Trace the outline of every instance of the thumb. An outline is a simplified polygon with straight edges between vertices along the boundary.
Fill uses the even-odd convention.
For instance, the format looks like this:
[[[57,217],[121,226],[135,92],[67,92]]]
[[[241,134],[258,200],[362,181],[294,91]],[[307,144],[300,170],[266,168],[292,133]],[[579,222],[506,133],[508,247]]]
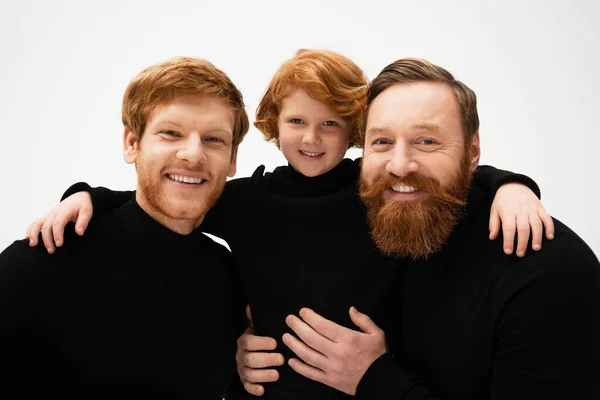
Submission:
[[[489,226],[490,234],[488,239],[493,240],[497,238],[500,231],[500,228],[501,222],[499,214],[497,208],[493,207],[492,207],[490,215]]]
[[[368,315],[361,313],[353,306],[352,306],[349,311],[350,318],[355,325],[361,329],[364,333],[371,334],[378,334],[383,332],[372,320]]]

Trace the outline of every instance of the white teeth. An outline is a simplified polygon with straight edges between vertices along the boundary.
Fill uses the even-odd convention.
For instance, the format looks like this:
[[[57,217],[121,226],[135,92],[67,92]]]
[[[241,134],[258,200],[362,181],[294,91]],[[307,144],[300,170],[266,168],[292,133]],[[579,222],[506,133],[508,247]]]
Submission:
[[[301,153],[308,156],[313,157],[319,156],[325,154],[325,153],[308,152],[306,151],[300,150]]]
[[[404,185],[393,185],[392,188],[392,190],[396,192],[409,193],[415,192],[417,189],[413,187]]]
[[[205,181],[204,179],[200,178],[184,176],[172,174],[168,174],[168,177],[173,180],[180,182],[188,183],[193,184],[199,184]]]

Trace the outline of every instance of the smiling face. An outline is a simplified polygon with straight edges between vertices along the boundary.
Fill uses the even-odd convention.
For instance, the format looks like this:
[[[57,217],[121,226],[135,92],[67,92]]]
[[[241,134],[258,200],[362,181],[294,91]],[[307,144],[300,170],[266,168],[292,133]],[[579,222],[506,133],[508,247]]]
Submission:
[[[135,163],[138,179],[136,199],[141,207],[156,220],[173,231],[183,234],[188,234],[200,225],[206,212],[213,206],[223,189],[227,176],[235,175],[236,157],[237,149],[232,151],[235,112],[224,100],[209,96],[188,95],[178,97],[167,104],[156,108],[150,115],[144,131],[139,141],[127,127],[124,133],[124,157],[127,163]]]
[[[281,110],[278,119],[279,142],[280,148],[288,162],[298,171],[304,175],[310,177],[321,175],[331,170],[341,162],[348,148],[350,131],[349,122],[331,110],[323,103],[310,97],[304,90],[298,89],[283,100]]]
[[[383,91],[371,104],[368,117],[363,162],[363,179],[370,184],[380,177],[391,175],[401,178],[411,175],[417,175],[436,180],[442,188],[447,188],[460,168],[465,149],[465,140],[459,107],[450,88],[443,83],[427,82],[415,82],[394,85]],[[386,189],[384,194],[387,198],[398,201],[426,198],[428,194],[416,187],[400,185]],[[479,156],[479,138],[478,133],[473,139],[470,164],[472,171],[476,167]]]
[[[479,135],[475,134],[471,143],[466,144],[459,106],[450,87],[446,84],[433,82],[412,82],[392,85],[379,94],[371,103],[367,119],[366,136],[361,175],[361,195],[367,207],[374,238],[381,250],[387,253],[416,258],[423,257],[439,249],[450,233],[466,200],[471,176],[479,160]]]

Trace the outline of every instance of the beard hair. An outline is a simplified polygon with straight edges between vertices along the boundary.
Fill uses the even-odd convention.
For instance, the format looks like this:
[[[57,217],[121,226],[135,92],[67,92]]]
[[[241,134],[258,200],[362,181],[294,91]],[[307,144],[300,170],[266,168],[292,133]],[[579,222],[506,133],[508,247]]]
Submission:
[[[204,217],[207,212],[214,206],[223,192],[227,176],[217,177],[207,171],[201,170],[200,169],[194,172],[202,172],[209,177],[205,184],[210,185],[206,194],[207,197],[195,199],[192,207],[179,207],[177,200],[171,199],[164,192],[162,186],[152,179],[152,169],[144,162],[136,162],[136,168],[138,179],[139,191],[141,191],[145,200],[150,208],[161,215],[162,217],[172,221],[197,220]],[[183,165],[181,169],[187,169]]]
[[[442,188],[437,180],[416,174],[411,174],[401,178],[391,175],[378,178],[371,186],[365,182],[361,174],[360,187],[360,195],[366,207],[372,237],[380,251],[387,256],[410,257],[415,260],[424,259],[440,250],[450,235],[463,211],[470,188],[472,173],[470,169],[470,151],[465,150],[461,165],[447,188]],[[394,201],[386,200],[383,196],[385,190],[396,184],[401,184],[418,188],[429,195],[424,199],[408,201]]]

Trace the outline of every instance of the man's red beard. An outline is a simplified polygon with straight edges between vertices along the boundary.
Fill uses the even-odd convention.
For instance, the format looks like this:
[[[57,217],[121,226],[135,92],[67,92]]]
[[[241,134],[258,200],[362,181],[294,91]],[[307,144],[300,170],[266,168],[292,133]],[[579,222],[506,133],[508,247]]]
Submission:
[[[458,171],[447,188],[441,188],[439,182],[435,179],[413,174],[400,178],[392,175],[388,175],[377,179],[373,184],[369,185],[361,177],[360,186],[360,195],[367,209],[368,218],[371,230],[371,235],[380,251],[389,256],[410,257],[414,259],[424,258],[438,251],[447,240],[462,213],[470,187],[471,177],[469,152],[465,152],[465,156]],[[427,193],[427,198],[405,201],[393,201],[384,199],[384,191],[397,184],[410,186]]]
[[[201,218],[213,207],[223,191],[227,177],[225,175],[221,176],[213,176],[209,171],[198,169],[190,172],[200,172],[209,179],[202,185],[207,185],[207,189],[202,197],[187,199],[182,199],[178,196],[174,198],[170,198],[168,194],[164,192],[164,187],[159,180],[155,180],[152,176],[152,171],[147,167],[146,163],[136,163],[136,169],[138,176],[138,185],[149,207],[163,216],[173,221],[192,220],[197,220]],[[181,166],[180,169],[185,170],[187,166]]]

